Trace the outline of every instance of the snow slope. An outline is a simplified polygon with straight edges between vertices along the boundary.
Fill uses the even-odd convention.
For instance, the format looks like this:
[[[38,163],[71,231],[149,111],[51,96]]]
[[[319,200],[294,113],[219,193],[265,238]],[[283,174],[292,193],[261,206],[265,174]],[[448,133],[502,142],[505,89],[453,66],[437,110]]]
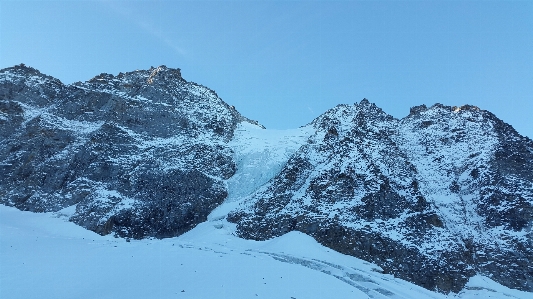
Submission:
[[[254,124],[247,122],[240,122],[236,128],[233,139],[227,144],[233,150],[233,160],[235,161],[237,170],[233,176],[227,180],[228,196],[223,204],[210,213],[208,219],[223,219],[233,209],[237,207],[243,200],[248,195],[255,191],[274,177],[278,173],[293,154],[306,142],[308,138],[314,131],[311,126],[304,126],[297,129],[283,130],[276,130],[264,129]]]
[[[0,298],[16,299],[21,298],[199,298],[355,298],[531,298],[531,294],[506,288],[484,277],[473,277],[464,292],[447,296],[432,292],[407,282],[379,273],[379,267],[349,256],[343,255],[318,244],[311,238],[301,233],[295,232],[267,241],[254,241],[237,238],[231,234],[232,228],[230,224],[215,227],[212,222],[205,222],[180,237],[164,239],[125,240],[108,236],[101,236],[67,221],[69,210],[58,213],[31,213],[0,205]]]

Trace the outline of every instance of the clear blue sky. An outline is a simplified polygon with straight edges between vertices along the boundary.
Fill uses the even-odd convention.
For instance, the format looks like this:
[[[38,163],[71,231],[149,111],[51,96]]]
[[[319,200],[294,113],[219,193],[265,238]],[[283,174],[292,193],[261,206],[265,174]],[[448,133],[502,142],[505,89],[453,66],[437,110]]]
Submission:
[[[472,104],[493,112],[523,135],[533,138],[533,1],[267,1],[13,1],[1,0],[0,5],[0,69],[23,62],[67,83],[87,80],[102,72],[115,74],[164,64],[170,67],[181,68],[184,78],[213,88],[223,100],[234,106],[244,115],[274,129],[294,128],[305,124],[336,104],[359,102],[364,96],[392,115],[399,118],[407,116],[410,106],[439,103],[450,105]]]

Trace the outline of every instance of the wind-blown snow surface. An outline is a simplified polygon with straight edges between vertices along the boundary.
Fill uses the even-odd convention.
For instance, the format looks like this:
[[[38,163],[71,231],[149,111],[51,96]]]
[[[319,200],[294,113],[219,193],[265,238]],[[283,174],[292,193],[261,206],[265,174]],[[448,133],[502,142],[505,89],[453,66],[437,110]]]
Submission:
[[[129,242],[109,236],[101,236],[67,221],[68,212],[35,214],[0,205],[0,298],[140,298],[318,298],[530,298],[531,294],[506,288],[482,276],[472,278],[464,291],[459,294],[444,295],[432,292],[407,282],[379,273],[379,267],[349,256],[343,255],[320,245],[310,237],[296,231],[268,241],[243,240],[232,235],[232,226],[226,223],[221,227],[207,221],[178,238],[133,240]]]

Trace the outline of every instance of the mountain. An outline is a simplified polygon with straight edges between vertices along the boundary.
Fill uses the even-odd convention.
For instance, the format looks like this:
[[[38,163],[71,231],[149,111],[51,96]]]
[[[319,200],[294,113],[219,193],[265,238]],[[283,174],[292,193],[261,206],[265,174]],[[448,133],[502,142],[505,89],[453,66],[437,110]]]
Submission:
[[[533,217],[533,143],[491,113],[469,105],[454,107],[441,105],[413,107],[407,118],[395,119],[365,99],[353,105],[340,105],[326,112],[306,126],[293,130],[271,131],[244,117],[207,88],[183,79],[179,70],[162,67],[116,75],[102,74],[86,82],[67,85],[32,68],[22,65],[0,70],[0,132],[4,141],[0,147],[0,203],[23,210],[68,214],[69,220],[99,234],[138,239],[175,237],[189,231],[201,223],[228,229],[243,239],[268,240],[296,231],[307,234],[327,248],[374,263],[385,274],[390,274],[428,289],[445,293],[462,291],[471,278],[483,275],[505,286],[529,292],[533,291],[533,248],[531,229]]]
[[[461,290],[470,277],[479,272],[506,286],[533,291],[533,247],[531,230],[533,211],[533,142],[521,136],[491,113],[472,106],[450,107],[437,104],[429,108],[422,106],[413,108],[409,116],[399,121],[364,99],[353,106],[341,105],[329,110],[310,124],[316,131],[273,179],[245,199],[242,205],[227,218],[236,224],[239,237],[264,240],[295,230],[308,234],[324,245],[343,253],[376,263],[386,272],[430,289],[446,292]]]
[[[24,210],[39,212],[57,211],[76,204],[76,213],[70,218],[73,222],[101,234],[113,233],[120,237],[133,238],[155,237],[159,238],[176,236],[203,222],[211,211],[223,202],[228,193],[224,181],[235,174],[236,167],[227,144],[231,140],[237,124],[241,122],[253,122],[245,118],[219,98],[214,91],[182,78],[179,69],[161,67],[117,75],[102,74],[86,82],[67,85],[32,68],[22,65],[0,70],[0,130],[3,140],[0,150],[1,170],[0,191],[2,203]]]

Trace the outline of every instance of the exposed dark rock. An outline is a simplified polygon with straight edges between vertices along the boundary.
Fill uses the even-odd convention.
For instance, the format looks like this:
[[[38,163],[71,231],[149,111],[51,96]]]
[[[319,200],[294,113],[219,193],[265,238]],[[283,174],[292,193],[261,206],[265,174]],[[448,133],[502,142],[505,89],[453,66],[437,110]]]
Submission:
[[[394,119],[366,100],[352,106],[340,105],[312,121],[317,132],[288,162],[281,172],[259,191],[253,194],[235,211],[228,216],[228,220],[237,223],[238,234],[245,238],[264,240],[295,230],[308,234],[324,245],[341,252],[374,262],[382,267],[385,271],[429,289],[445,292],[459,292],[470,277],[478,273],[488,276],[506,286],[528,291],[533,291],[532,195],[533,151],[531,140],[521,136],[493,115],[474,106],[452,107],[436,104],[429,108],[424,105],[412,108],[409,116],[401,120]]]
[[[148,70],[122,73],[117,76],[102,74],[86,82],[64,85],[58,80],[25,65],[0,70],[0,134],[3,139],[0,149],[0,202],[24,210],[38,212],[57,211],[76,204],[76,212],[70,220],[97,233],[132,238],[155,237],[159,238],[175,236],[187,231],[206,219],[208,214],[226,198],[227,191],[223,181],[235,174],[236,168],[228,143],[238,122],[249,121],[224,102],[211,90],[183,79],[179,70],[162,66]]]

